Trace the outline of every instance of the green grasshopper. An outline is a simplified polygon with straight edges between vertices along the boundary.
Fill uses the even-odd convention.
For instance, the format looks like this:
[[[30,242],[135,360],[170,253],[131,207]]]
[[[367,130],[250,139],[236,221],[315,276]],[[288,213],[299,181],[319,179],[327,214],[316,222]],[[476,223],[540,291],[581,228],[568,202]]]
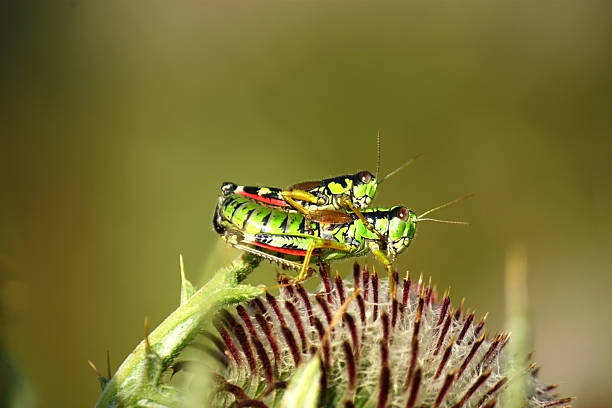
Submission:
[[[222,191],[224,195],[239,194],[249,198],[263,205],[288,211],[298,211],[305,216],[308,232],[311,233],[310,226],[310,221],[325,222],[329,219],[327,210],[352,211],[364,224],[371,232],[376,234],[382,239],[380,234],[367,220],[360,210],[368,207],[374,198],[378,186],[385,180],[398,172],[420,156],[420,154],[412,158],[385,176],[378,180],[378,173],[380,165],[380,147],[381,135],[379,130],[377,136],[377,157],[376,176],[366,169],[353,174],[343,175],[315,181],[310,181],[294,184],[286,189],[264,186],[242,186],[229,182],[222,184]]]
[[[365,170],[352,174],[338,176],[317,181],[304,182],[293,185],[286,189],[274,187],[250,186],[243,186],[228,182],[222,185],[223,195],[238,194],[253,200],[263,205],[290,211],[296,210],[305,216],[308,220],[324,223],[328,216],[327,210],[349,210],[357,216],[371,232],[377,234],[381,238],[379,231],[368,222],[362,211],[370,205],[376,193],[378,186],[386,179],[398,172],[421,155],[417,155],[403,164],[399,167],[379,180],[370,172]]]
[[[324,262],[351,257],[356,257],[371,253],[384,265],[389,275],[390,291],[394,294],[392,274],[392,264],[398,254],[409,246],[415,235],[417,223],[421,221],[446,221],[423,218],[427,214],[453,203],[449,203],[426,212],[420,216],[403,206],[396,206],[384,209],[376,208],[362,209],[363,221],[356,213],[330,210],[320,210],[319,221],[310,220],[302,213],[295,211],[289,212],[263,205],[243,195],[223,189],[213,217],[214,230],[227,242],[236,248],[259,256],[287,267],[300,270],[294,282],[304,281],[309,275],[312,257]],[[447,221],[455,224],[463,222]],[[374,231],[367,227],[369,223]]]

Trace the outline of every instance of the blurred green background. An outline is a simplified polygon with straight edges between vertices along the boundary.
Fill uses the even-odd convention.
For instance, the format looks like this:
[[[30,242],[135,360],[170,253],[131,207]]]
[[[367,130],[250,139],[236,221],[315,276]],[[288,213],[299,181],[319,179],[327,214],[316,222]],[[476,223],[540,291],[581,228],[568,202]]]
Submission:
[[[67,0],[34,6],[16,2],[2,6],[1,53],[0,259],[3,343],[34,386],[39,407],[92,406],[100,391],[87,359],[104,369],[105,352],[110,350],[114,370],[141,338],[144,315],[155,325],[176,307],[179,296],[178,254],[184,254],[188,276],[199,283],[236,254],[219,243],[210,222],[221,181],[279,186],[376,167],[376,129],[382,129],[382,174],[415,154],[424,153],[422,158],[383,185],[375,202],[379,207],[403,203],[419,212],[472,191],[477,197],[439,213],[439,217],[472,221],[470,228],[428,223],[420,226],[417,239],[398,261],[399,269],[431,276],[441,290],[451,285],[455,305],[465,296],[468,307],[489,313],[488,326],[492,333],[504,327],[504,266],[506,249],[518,243],[527,249],[533,344],[544,382],[562,382],[561,393],[578,396],[577,407],[607,407],[612,399],[611,251],[612,163],[612,3],[606,0],[512,1],[407,1],[137,2]],[[266,266],[249,281],[272,284],[275,267]],[[333,266],[348,273],[348,263]]]

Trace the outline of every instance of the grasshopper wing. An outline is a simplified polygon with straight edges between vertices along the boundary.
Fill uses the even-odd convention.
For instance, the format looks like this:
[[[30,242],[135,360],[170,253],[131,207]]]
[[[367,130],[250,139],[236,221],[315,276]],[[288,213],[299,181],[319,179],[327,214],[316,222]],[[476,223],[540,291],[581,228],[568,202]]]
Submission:
[[[301,190],[308,191],[321,186],[323,185],[323,181],[305,181],[307,182],[303,182],[297,183],[287,188],[290,190]]]
[[[316,210],[310,212],[310,216],[313,221],[318,222],[324,224],[341,224],[348,223],[354,221],[354,217],[350,213],[334,210]]]

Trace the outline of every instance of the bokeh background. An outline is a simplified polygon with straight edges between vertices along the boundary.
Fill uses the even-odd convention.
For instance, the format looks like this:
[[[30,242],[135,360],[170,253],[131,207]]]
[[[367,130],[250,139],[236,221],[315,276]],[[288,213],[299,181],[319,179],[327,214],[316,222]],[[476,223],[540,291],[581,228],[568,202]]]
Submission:
[[[382,129],[382,174],[422,152],[423,157],[382,186],[375,202],[379,206],[404,204],[419,212],[472,191],[477,197],[437,214],[442,218],[471,220],[469,228],[430,223],[420,225],[416,241],[398,260],[399,269],[431,276],[441,290],[451,285],[455,305],[465,296],[467,306],[489,314],[488,327],[492,333],[504,327],[504,266],[507,249],[519,244],[527,249],[532,343],[544,382],[560,382],[563,395],[577,395],[576,407],[607,408],[612,400],[611,258],[612,158],[612,3],[606,0],[510,1],[271,1],[103,2],[68,0],[34,6],[19,2],[3,5],[1,34],[0,281],[2,305],[1,332],[3,347],[28,382],[40,407],[92,406],[100,391],[86,360],[91,359],[104,370],[105,350],[110,350],[113,370],[142,338],[145,314],[155,326],[178,305],[179,293],[178,254],[184,254],[188,276],[199,283],[236,254],[219,243],[210,222],[221,181],[279,186],[376,167],[376,130]],[[250,278],[250,282],[272,284],[275,268],[267,265]],[[350,263],[336,263],[333,267],[347,275]],[[18,389],[4,377],[1,390]]]

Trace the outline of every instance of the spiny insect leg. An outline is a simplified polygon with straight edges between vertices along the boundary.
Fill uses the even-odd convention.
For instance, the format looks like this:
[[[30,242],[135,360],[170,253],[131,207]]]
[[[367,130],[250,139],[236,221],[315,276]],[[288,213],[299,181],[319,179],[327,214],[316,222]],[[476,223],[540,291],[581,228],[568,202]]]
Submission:
[[[302,268],[302,264],[285,259],[260,250],[256,248],[246,245],[240,244],[232,245],[236,248],[260,257],[269,261],[274,262],[287,267],[298,270]]]
[[[314,250],[319,249],[331,249],[339,251],[347,252],[351,252],[352,248],[345,244],[339,242],[317,238],[313,237],[307,249],[302,266],[300,272],[294,281],[294,283],[298,283],[306,279],[308,276],[309,267],[308,266]]]
[[[303,206],[296,201],[297,200],[311,203],[316,204],[318,201],[317,197],[312,194],[302,190],[295,190],[291,189],[282,191],[281,195],[285,200],[287,202],[298,211],[304,215],[308,216],[308,210]]]
[[[311,225],[312,219],[309,212],[306,208],[296,201],[297,200],[308,202],[315,204],[317,203],[317,197],[312,194],[302,190],[295,190],[292,189],[288,190],[284,190],[281,194],[285,201],[298,211],[304,215],[306,219],[306,228],[310,234],[312,233],[312,229]]]

